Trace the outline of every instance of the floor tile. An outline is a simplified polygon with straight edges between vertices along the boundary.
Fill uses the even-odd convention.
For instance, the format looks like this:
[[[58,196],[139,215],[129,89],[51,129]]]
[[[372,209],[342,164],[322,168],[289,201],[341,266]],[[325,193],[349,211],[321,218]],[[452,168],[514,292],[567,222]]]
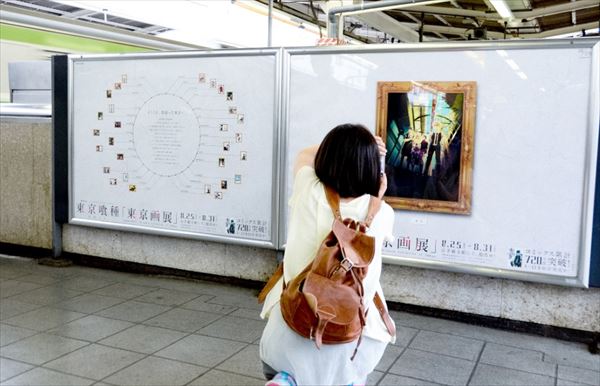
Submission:
[[[558,373],[557,378],[569,381],[573,381],[596,386],[600,385],[600,368],[596,371],[589,370],[577,368],[569,366],[562,365],[558,365]]]
[[[556,373],[556,364],[542,362],[543,354],[540,352],[491,343],[487,343],[480,359],[481,363],[486,364],[529,372],[554,377]]]
[[[135,386],[163,386],[167,385],[172,386],[184,385],[203,374],[209,369],[198,366],[161,358],[153,357],[147,357],[107,378],[103,381],[116,385]]]
[[[39,305],[31,304],[22,302],[8,298],[9,299],[5,298],[0,301],[0,320],[5,320],[24,313],[42,307]]]
[[[190,383],[189,386],[214,386],[218,385],[241,386],[264,386],[266,381],[262,378],[258,379],[240,375],[217,370],[210,370],[210,371]]]
[[[557,381],[556,386],[590,386],[586,384],[573,381],[561,379],[559,378]]]
[[[51,285],[22,293],[11,297],[9,299],[31,304],[44,305],[50,305],[84,294],[80,291],[71,290],[61,286]]]
[[[0,346],[5,346],[12,343],[27,337],[38,333],[38,331],[31,330],[5,324],[0,324]]]
[[[456,357],[472,361],[477,359],[484,343],[482,341],[428,331],[420,331],[413,340],[409,347],[420,350]]]
[[[0,298],[5,298],[13,296],[17,294],[32,290],[38,288],[42,287],[42,285],[33,283],[26,282],[22,282],[17,280],[7,280],[0,283]]]
[[[258,310],[262,310],[262,305],[258,303],[256,295],[245,294],[243,295],[217,295],[212,299],[207,302],[209,303],[218,304],[253,309]]]
[[[133,323],[125,321],[106,318],[94,315],[90,315],[63,325],[48,331],[48,333],[94,342],[119,332],[134,325]]]
[[[157,288],[153,287],[136,285],[124,283],[116,283],[92,292],[95,294],[125,299],[132,299],[143,295],[156,290]]]
[[[4,381],[17,375],[27,371],[33,368],[34,366],[20,362],[5,358],[0,358],[0,382]]]
[[[181,308],[184,308],[198,311],[202,311],[221,314],[228,314],[232,312],[238,308],[234,306],[223,305],[210,303],[206,302],[214,297],[214,295],[200,295],[200,296],[192,300],[181,305]]]
[[[56,307],[84,313],[92,313],[111,307],[124,301],[123,299],[93,294],[85,294],[56,304],[55,307]]]
[[[396,338],[395,345],[405,347],[409,345],[411,341],[412,341],[419,331],[418,329],[403,326],[396,323]]]
[[[376,370],[383,371],[381,372],[386,372],[390,367],[397,359],[400,355],[406,348],[393,345],[388,345],[380,361],[376,367]]]
[[[187,302],[199,296],[197,295],[199,294],[186,292],[164,289],[159,289],[136,298],[137,301],[147,302],[150,303],[168,306],[176,306]]]
[[[148,354],[155,352],[167,346],[184,337],[187,334],[162,328],[140,325],[136,325],[132,327],[102,340],[98,343],[109,346],[138,352]]]
[[[254,309],[240,308],[238,308],[238,309],[230,313],[229,316],[238,318],[244,318],[256,320],[260,321],[264,321],[260,317],[260,312]]]
[[[98,312],[96,314],[101,316],[133,322],[142,322],[166,311],[170,309],[170,307],[134,301],[129,301]]]
[[[378,386],[419,386],[423,385],[425,386],[429,385],[431,386],[440,385],[440,384],[408,377],[392,374],[386,374],[383,378],[378,384]]]
[[[61,285],[67,288],[79,291],[86,292],[90,292],[107,286],[113,283],[109,281],[103,279],[85,276],[77,276],[75,277],[69,278],[61,282]]]
[[[2,321],[3,323],[40,331],[44,331],[85,316],[85,314],[51,307],[44,307],[31,311],[27,312],[11,318]]]
[[[191,335],[154,354],[156,356],[172,359],[207,367],[214,367],[239,351],[247,345],[239,342],[198,335]]]
[[[374,371],[370,374],[369,374],[367,379],[366,386],[374,386],[378,384],[379,382],[383,377],[384,373],[383,373],[379,371]]]
[[[249,345],[241,351],[218,366],[217,369],[261,379],[263,377],[262,364],[259,353],[259,345]]]
[[[553,386],[555,383],[555,378],[521,371],[483,364],[479,364],[477,367],[469,385],[494,386],[521,386],[525,385],[530,386]]]
[[[49,334],[41,333],[0,348],[0,356],[32,364],[40,365],[68,353],[78,349],[88,344],[88,342],[81,341]]]
[[[31,385],[40,386],[80,386],[91,385],[95,382],[92,380],[74,376],[39,367],[10,379],[1,385],[6,386],[33,386]]]
[[[21,281],[33,283],[45,286],[56,283],[61,279],[45,273],[41,272],[39,273],[32,273],[24,276],[20,276],[17,280]]]
[[[249,319],[243,319],[226,316],[209,325],[197,331],[198,335],[199,334],[230,339],[250,343],[255,342],[261,335],[266,323],[261,321],[257,321]]]
[[[224,316],[219,314],[175,308],[149,320],[143,323],[150,325],[162,327],[187,332],[194,332],[204,327]]]
[[[546,339],[546,341],[540,343],[535,346],[544,352],[544,361],[550,363],[597,371],[600,369],[600,355],[591,354],[583,343],[576,344],[568,342],[557,341],[553,339]]]
[[[45,367],[57,370],[66,373],[93,379],[100,380],[111,374],[116,372],[143,358],[144,355],[118,349],[95,344],[92,344],[46,364]]]
[[[416,350],[408,348],[400,357],[389,370],[390,373],[406,376],[433,382],[451,385],[466,385],[476,363],[467,360],[426,352]]]

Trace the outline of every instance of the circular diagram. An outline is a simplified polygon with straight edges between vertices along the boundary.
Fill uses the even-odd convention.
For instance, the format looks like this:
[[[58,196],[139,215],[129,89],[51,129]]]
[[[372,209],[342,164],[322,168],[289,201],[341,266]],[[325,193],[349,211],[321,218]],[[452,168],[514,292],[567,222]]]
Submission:
[[[171,177],[182,173],[192,165],[197,154],[201,136],[200,126],[192,108],[187,101],[176,95],[164,93],[153,96],[144,103],[138,112],[133,123],[133,145],[141,163],[151,172],[162,177]]]

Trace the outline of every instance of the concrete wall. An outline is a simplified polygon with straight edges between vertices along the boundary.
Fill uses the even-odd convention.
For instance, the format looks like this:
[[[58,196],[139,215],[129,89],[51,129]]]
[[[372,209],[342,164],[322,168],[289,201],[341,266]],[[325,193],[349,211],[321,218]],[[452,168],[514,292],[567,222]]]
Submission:
[[[0,242],[52,249],[52,193],[51,186],[52,158],[51,124],[49,119],[21,119],[1,118],[0,123]]]
[[[382,283],[388,300],[411,304],[591,331],[600,331],[600,289],[582,289],[562,287],[438,271],[386,265],[383,272]],[[249,247],[125,232],[70,225],[63,225],[63,249],[69,252],[252,280],[266,280],[276,267],[276,251]],[[50,123],[3,121],[0,127],[0,242],[51,248],[50,165]]]

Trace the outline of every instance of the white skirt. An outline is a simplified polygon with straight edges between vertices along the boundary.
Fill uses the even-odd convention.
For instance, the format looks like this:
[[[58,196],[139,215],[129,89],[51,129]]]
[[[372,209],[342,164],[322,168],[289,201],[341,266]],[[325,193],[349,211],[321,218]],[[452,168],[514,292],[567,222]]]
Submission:
[[[323,344],[320,350],[315,346],[314,341],[300,336],[288,327],[282,316],[279,303],[277,303],[272,310],[260,342],[260,356],[263,361],[275,370],[287,372],[293,376],[298,385],[333,385],[366,384],[367,376],[374,370],[384,353],[387,343],[379,341],[363,336],[356,356],[352,362],[350,359],[356,347],[356,342],[328,345]]]

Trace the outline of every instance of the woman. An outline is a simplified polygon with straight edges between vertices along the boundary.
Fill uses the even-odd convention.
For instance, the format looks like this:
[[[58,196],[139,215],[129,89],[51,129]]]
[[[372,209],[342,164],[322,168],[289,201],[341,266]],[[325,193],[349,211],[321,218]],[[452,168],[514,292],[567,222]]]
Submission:
[[[385,175],[381,173],[380,156],[385,154],[385,145],[362,125],[343,124],[329,132],[319,147],[311,147],[301,151],[295,163],[293,191],[289,202],[290,214],[283,276],[267,295],[261,316],[268,319],[260,344],[260,353],[266,378],[273,379],[268,385],[326,385],[365,384],[368,374],[372,372],[381,358],[388,343],[394,341],[395,337],[389,334],[379,313],[371,306],[376,291],[383,300],[383,295],[379,281],[382,266],[381,249],[384,238],[392,234],[393,220],[393,211],[390,206],[384,203],[375,217],[367,234],[376,238],[376,251],[363,284],[365,305],[373,310],[368,312],[360,346],[354,360],[350,359],[356,347],[356,342],[326,345],[317,350],[314,342],[299,335],[289,328],[282,317],[279,304],[283,278],[287,284],[311,262],[325,236],[330,232],[334,217],[325,195],[324,184],[339,192],[341,217],[365,220],[371,195],[382,197],[387,185]]]

